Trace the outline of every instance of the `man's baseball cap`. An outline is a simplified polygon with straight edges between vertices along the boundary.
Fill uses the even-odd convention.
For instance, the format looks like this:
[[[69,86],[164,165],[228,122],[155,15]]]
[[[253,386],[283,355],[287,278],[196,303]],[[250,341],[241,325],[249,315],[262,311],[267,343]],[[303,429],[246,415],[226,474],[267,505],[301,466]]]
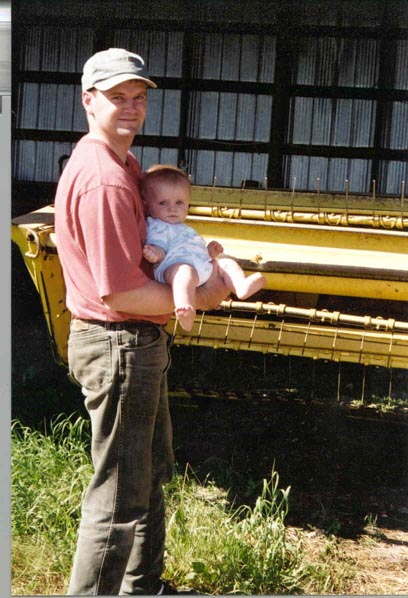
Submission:
[[[112,48],[97,53],[88,59],[83,68],[82,83],[82,90],[86,91],[92,88],[105,91],[125,81],[133,79],[143,81],[148,86],[152,88],[157,88],[157,85],[147,77],[144,71],[144,60],[138,55],[119,48]]]

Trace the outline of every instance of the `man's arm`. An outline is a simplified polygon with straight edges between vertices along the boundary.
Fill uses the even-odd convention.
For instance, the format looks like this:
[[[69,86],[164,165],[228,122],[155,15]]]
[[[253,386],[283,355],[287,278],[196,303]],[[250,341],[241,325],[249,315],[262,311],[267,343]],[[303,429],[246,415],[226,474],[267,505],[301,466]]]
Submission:
[[[136,289],[119,293],[108,295],[103,298],[106,305],[112,310],[122,312],[150,316],[160,315],[173,312],[174,306],[172,291],[170,286],[150,280],[146,284]],[[218,264],[214,261],[213,273],[207,282],[196,290],[196,307],[201,310],[211,310],[217,308],[223,300],[227,298],[230,292],[227,288],[218,272]]]

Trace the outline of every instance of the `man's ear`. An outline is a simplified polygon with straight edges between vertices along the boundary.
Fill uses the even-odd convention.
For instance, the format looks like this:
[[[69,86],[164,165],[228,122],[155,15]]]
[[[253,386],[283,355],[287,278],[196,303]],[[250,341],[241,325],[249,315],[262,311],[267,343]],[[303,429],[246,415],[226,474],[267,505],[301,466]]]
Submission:
[[[93,96],[92,92],[88,91],[84,91],[83,93],[82,91],[82,103],[85,110],[88,114],[92,114],[93,113],[91,107],[92,100],[94,96]]]

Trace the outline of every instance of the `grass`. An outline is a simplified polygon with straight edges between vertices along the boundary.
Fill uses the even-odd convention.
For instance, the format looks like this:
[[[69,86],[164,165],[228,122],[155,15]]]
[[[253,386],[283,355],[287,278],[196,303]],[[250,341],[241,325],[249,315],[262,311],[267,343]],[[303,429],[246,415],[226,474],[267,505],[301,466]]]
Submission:
[[[201,593],[214,594],[271,594],[346,593],[354,573],[352,564],[339,553],[335,536],[327,537],[315,553],[305,544],[303,534],[285,526],[290,488],[279,489],[279,474],[273,469],[270,478],[264,480],[260,494],[253,506],[235,506],[228,501],[228,488],[220,488],[207,478],[202,484],[188,466],[183,474],[178,473],[166,488],[167,504],[167,541],[165,577],[181,588],[191,588]],[[51,595],[66,594],[80,513],[81,498],[92,472],[89,450],[90,431],[87,420],[80,416],[75,419],[64,416],[54,419],[44,431],[34,430],[14,421],[12,432],[12,594],[27,595]]]

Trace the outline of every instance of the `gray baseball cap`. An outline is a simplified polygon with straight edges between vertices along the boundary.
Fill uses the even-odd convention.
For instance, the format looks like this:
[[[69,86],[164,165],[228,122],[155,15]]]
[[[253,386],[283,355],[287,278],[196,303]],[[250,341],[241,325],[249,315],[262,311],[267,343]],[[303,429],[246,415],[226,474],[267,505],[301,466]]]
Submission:
[[[147,77],[144,71],[144,61],[140,56],[123,49],[115,48],[111,48],[97,53],[88,59],[83,68],[82,83],[82,90],[86,91],[92,88],[105,91],[125,81],[134,79],[142,81],[148,86],[152,88],[157,88],[157,85]]]

